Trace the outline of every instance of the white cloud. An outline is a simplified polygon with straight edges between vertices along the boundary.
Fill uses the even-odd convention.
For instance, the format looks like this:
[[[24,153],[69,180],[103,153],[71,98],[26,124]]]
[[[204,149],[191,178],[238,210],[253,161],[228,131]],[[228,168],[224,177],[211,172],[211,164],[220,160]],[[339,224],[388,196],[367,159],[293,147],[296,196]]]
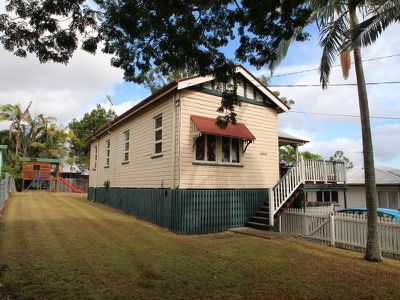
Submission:
[[[351,158],[356,165],[362,165],[362,150],[360,122],[359,118],[348,118],[335,116],[290,113],[279,115],[279,128],[291,134],[311,141],[304,149],[321,154],[327,158],[337,150],[343,150],[347,156]],[[297,111],[327,114],[342,114],[359,115],[357,89],[354,85],[344,87],[331,87],[324,91],[319,87],[295,88],[276,87],[271,89],[280,91],[283,96],[292,99],[296,102],[292,110]],[[381,120],[372,122],[372,129],[376,164],[389,165],[400,167],[400,146],[395,141],[400,140],[400,125],[391,120]],[[397,96],[399,85],[377,85],[367,87],[371,116],[377,116],[400,117],[400,107]],[[400,57],[394,57],[364,63],[366,82],[381,81],[396,81],[400,79],[398,73],[400,66]],[[363,50],[363,59],[385,56],[395,54],[400,43],[400,37],[399,33],[400,25],[396,24],[390,27],[375,44]],[[318,71],[300,74],[295,76],[279,77],[273,79],[272,84],[318,84],[319,80]],[[355,83],[356,80],[353,67],[348,80],[343,80],[340,68],[334,68],[330,77],[330,83]],[[276,74],[306,69],[311,69],[316,66],[305,65],[299,58],[299,64],[290,64],[276,70]],[[298,47],[295,54],[302,55]],[[302,51],[307,51],[306,47],[300,47]]]
[[[20,103],[24,108],[29,101],[33,101],[31,111],[56,117],[60,123],[66,123],[72,118],[81,115],[89,109],[95,102],[104,101],[105,95],[114,93],[113,88],[114,84],[122,82],[122,71],[111,66],[109,62],[109,57],[103,54],[91,55],[82,51],[77,51],[68,65],[64,65],[52,63],[40,64],[35,56],[30,55],[26,58],[18,58],[4,50],[0,50],[0,58],[2,62],[0,66],[0,104],[9,103],[13,104]]]

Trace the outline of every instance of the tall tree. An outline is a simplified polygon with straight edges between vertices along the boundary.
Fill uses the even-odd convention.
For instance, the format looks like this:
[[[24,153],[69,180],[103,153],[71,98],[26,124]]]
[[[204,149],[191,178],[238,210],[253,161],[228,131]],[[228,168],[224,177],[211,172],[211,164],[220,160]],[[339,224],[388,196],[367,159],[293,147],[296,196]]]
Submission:
[[[83,171],[88,170],[89,164],[89,157],[90,147],[87,142],[87,139],[99,129],[106,125],[116,117],[115,111],[110,111],[108,112],[98,104],[90,113],[85,113],[82,119],[74,119],[70,122],[68,126],[70,130],[69,134],[69,138],[70,150],[69,155],[73,160],[76,165]],[[71,158],[68,162],[72,163]]]
[[[343,75],[346,80],[350,67],[350,54],[345,45],[352,45],[357,82],[358,96],[361,120],[362,137],[364,158],[365,181],[368,223],[367,245],[366,249],[365,258],[370,261],[381,261],[382,259],[378,237],[377,210],[377,195],[372,140],[370,124],[368,100],[361,55],[361,47],[356,43],[352,43],[349,39],[349,34],[358,24],[357,11],[368,11],[368,6],[367,1],[357,0],[349,0],[345,1],[331,0],[320,1],[316,0],[312,0],[311,5],[313,12],[312,19],[316,21],[318,27],[321,33],[321,45],[323,49],[320,68],[320,80],[323,87],[326,88],[328,84],[331,67],[335,60],[336,56],[340,55]],[[375,34],[379,35],[380,31],[375,31]]]
[[[14,134],[15,138],[15,154],[18,155],[21,145],[24,132],[24,122],[30,122],[32,118],[29,112],[29,107],[30,109],[31,101],[25,110],[22,110],[19,104],[15,105],[7,104],[0,106],[0,121],[6,121],[10,122],[9,129],[9,137],[10,139]]]
[[[330,157],[330,160],[333,161],[340,161],[345,163],[346,169],[348,169],[348,170],[353,168],[353,164],[348,157],[345,156],[343,151],[342,150],[338,150],[334,152],[333,156]]]
[[[288,166],[292,166],[296,161],[296,152],[294,147],[290,146],[284,146],[279,148],[279,154],[280,162]],[[299,152],[299,154],[303,156],[305,159],[320,160],[324,159],[321,155],[307,151],[303,151],[305,152]]]

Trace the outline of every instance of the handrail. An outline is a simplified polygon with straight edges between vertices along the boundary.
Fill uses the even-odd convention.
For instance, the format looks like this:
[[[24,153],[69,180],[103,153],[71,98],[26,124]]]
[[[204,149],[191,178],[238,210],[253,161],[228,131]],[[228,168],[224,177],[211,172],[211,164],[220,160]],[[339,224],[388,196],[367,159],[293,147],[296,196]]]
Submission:
[[[278,182],[273,188],[269,190],[269,197],[270,201],[269,210],[269,222],[272,227],[274,223],[274,215],[283,205],[289,198],[298,187],[303,183],[304,173],[304,161],[301,156],[300,159]]]
[[[309,182],[322,182],[326,183],[330,182],[346,182],[346,170],[344,162],[318,160],[304,159],[301,155],[300,158],[288,172],[280,179],[276,185],[269,190],[269,222],[272,227],[274,224],[274,215],[284,204],[297,189],[302,184]]]

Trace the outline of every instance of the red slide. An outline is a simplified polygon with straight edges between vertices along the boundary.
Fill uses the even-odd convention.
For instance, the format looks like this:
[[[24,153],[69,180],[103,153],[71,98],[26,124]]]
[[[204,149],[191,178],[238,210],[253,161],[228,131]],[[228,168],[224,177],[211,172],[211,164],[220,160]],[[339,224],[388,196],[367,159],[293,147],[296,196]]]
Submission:
[[[84,193],[84,191],[77,189],[73,186],[67,181],[63,178],[58,176],[57,179],[59,180],[69,187],[73,192],[78,193]]]

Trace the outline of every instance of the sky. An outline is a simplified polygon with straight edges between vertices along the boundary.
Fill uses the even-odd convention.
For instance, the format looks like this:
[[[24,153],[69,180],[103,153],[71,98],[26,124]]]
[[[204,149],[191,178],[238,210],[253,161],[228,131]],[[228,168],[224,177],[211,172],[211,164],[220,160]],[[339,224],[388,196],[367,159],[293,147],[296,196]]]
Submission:
[[[31,55],[26,58],[18,58],[0,47],[0,103],[21,104],[23,108],[32,100],[31,112],[44,114],[57,118],[59,124],[65,126],[74,118],[79,118],[92,109],[99,103],[108,109],[106,94],[111,97],[114,104],[113,108],[119,115],[150,94],[146,88],[140,85],[124,82],[122,71],[111,66],[109,56],[100,53],[93,55],[80,51],[76,52],[68,65],[64,65],[52,63],[40,64],[35,56]],[[280,114],[278,118],[280,130],[310,141],[301,149],[317,153],[328,159],[336,150],[343,150],[345,154],[357,166],[362,166],[362,152],[360,120],[356,118],[308,114],[310,113],[359,115],[357,91],[355,86],[333,87],[324,90],[320,87],[273,87],[273,85],[297,84],[319,84],[319,76],[317,70],[290,76],[272,77],[269,89],[278,91],[284,96],[296,102],[289,113]],[[371,119],[376,165],[400,168],[400,119]],[[309,41],[292,45],[285,59],[275,71],[275,75],[316,68],[319,64],[321,49],[318,44],[318,34],[313,34]],[[371,116],[400,118],[399,84],[385,85],[367,86]],[[391,58],[379,59],[364,63],[366,82],[399,81],[400,55]],[[400,23],[390,27],[374,45],[363,49],[363,59],[367,59],[391,55],[400,53]],[[331,84],[356,82],[353,67],[348,80],[343,80],[340,68],[334,68],[330,78]],[[270,74],[268,70],[257,70],[248,65],[243,64],[257,76]],[[234,44],[223,49],[228,56],[232,56]],[[4,129],[7,125],[0,122],[0,129]]]

